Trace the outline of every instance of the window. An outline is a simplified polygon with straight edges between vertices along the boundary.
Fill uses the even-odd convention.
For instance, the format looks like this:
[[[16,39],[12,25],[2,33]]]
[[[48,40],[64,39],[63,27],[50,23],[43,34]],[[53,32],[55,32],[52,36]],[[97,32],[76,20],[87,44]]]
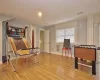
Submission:
[[[57,30],[56,33],[56,42],[62,42],[64,39],[64,30]]]
[[[70,42],[73,43],[74,41],[75,28],[66,28],[68,29],[64,29],[56,30],[56,42],[59,43],[64,41],[64,39],[70,39]]]

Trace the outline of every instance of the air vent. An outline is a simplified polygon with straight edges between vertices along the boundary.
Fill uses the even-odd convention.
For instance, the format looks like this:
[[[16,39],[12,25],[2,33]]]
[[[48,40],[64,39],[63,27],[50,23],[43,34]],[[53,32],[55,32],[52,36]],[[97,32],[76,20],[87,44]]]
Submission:
[[[76,14],[78,15],[83,14],[83,12],[79,12],[79,13]]]

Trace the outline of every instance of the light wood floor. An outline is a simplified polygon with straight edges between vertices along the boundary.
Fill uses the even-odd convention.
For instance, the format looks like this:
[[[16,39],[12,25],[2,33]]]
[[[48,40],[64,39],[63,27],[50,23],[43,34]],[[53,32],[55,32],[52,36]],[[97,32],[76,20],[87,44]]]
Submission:
[[[58,55],[50,54],[42,53],[38,55],[39,60],[40,62],[39,64],[35,64],[34,61],[30,61],[33,59],[29,59],[29,61],[28,61],[29,63],[23,63],[26,62],[22,59],[19,60],[17,66],[18,66],[17,71],[18,72],[13,72],[11,67],[10,65],[8,66],[5,64],[0,65],[0,80],[96,80],[93,78],[95,77],[90,74],[89,73],[74,69],[74,60],[70,58],[66,59],[68,58],[64,57]]]

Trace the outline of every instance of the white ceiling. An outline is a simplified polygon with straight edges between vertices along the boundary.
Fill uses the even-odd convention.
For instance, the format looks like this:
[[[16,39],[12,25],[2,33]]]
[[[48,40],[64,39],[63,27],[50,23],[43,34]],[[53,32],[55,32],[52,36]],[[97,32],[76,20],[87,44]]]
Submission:
[[[5,14],[0,14],[0,21],[2,21],[13,20],[13,19],[16,20],[10,16],[4,15]]]
[[[7,15],[9,15],[13,17],[18,19],[22,19],[31,24],[39,26],[43,26],[50,25],[63,22],[76,18],[80,16],[81,16],[97,12],[100,12],[100,0],[0,0],[0,13]],[[43,14],[43,15],[40,19],[37,14],[40,10]],[[77,13],[80,13],[78,12],[83,12],[83,14],[77,15]]]

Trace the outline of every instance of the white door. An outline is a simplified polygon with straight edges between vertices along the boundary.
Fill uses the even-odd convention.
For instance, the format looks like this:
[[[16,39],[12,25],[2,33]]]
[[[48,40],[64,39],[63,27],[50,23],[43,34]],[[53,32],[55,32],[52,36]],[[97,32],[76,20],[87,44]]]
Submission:
[[[45,30],[44,33],[44,52],[50,53],[49,52],[49,30]]]

